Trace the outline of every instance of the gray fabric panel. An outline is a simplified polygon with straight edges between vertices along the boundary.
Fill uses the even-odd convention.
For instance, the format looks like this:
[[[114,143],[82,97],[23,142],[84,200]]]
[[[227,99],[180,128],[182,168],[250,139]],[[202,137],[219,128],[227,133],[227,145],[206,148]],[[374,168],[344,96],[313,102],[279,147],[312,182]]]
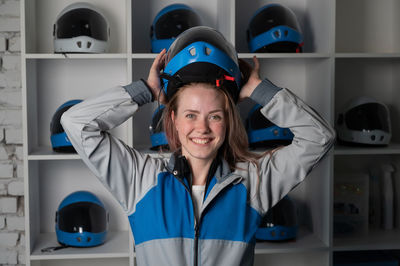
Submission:
[[[193,239],[171,238],[173,239],[158,239],[150,241],[145,242],[140,244],[135,247],[136,251],[136,257],[138,266],[174,266],[193,265]]]
[[[237,241],[217,240],[199,240],[199,247],[201,251],[199,254],[200,265],[205,266],[248,266],[253,265],[254,257],[254,245],[241,242]]]
[[[269,80],[265,79],[257,86],[250,96],[250,98],[259,104],[263,106],[265,106],[273,97],[276,93],[282,89],[283,88],[278,87],[271,82]]]
[[[61,122],[71,142],[84,162],[113,195],[122,206],[128,215],[134,212],[135,208],[136,199],[141,196],[157,183],[157,174],[164,169],[164,162],[160,159],[155,159],[148,156],[144,155],[128,146],[120,140],[108,133],[109,130],[116,127],[124,122],[134,114],[138,110],[138,106],[122,86],[117,86],[106,91],[96,96],[87,99],[71,108],[62,115]]]
[[[278,126],[285,128],[289,128],[295,136],[291,145],[278,149],[271,154],[267,154],[259,160],[260,171],[258,172],[254,165],[247,163],[242,163],[237,166],[244,169],[235,171],[235,174],[245,177],[243,183],[250,192],[250,205],[263,215],[274,205],[302,181],[316,165],[325,154],[329,151],[333,144],[335,139],[335,132],[328,122],[307,105],[300,99],[287,89],[281,89],[261,110],[262,114]]]
[[[124,86],[123,87],[129,94],[134,101],[140,106],[147,103],[151,102],[153,97],[152,94],[147,87],[144,82],[140,80],[141,81],[136,81],[131,83],[131,84]]]

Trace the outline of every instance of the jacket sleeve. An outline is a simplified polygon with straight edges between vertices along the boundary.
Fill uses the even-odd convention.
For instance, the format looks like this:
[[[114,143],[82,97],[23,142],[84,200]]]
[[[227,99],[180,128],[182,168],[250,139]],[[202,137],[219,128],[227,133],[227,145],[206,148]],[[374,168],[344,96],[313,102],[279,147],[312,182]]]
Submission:
[[[150,92],[142,81],[137,81],[125,87],[119,86],[113,88],[105,91],[97,96],[88,99],[72,107],[62,115],[61,123],[67,135],[77,152],[85,163],[119,202],[127,213],[132,213],[134,210],[135,200],[155,179],[157,169],[161,168],[162,162],[161,161],[142,154],[128,146],[117,138],[112,135],[107,131],[123,123],[135,113],[139,106],[151,101],[152,97]]]
[[[259,161],[259,171],[253,168],[250,172],[254,174],[258,172],[258,175],[250,177],[257,182],[257,189],[252,191],[253,204],[259,208],[262,213],[265,213],[304,179],[316,165],[327,153],[334,144],[335,136],[335,132],[328,122],[326,121],[314,110],[289,90],[279,88],[266,79],[252,93],[251,98],[264,107],[260,111],[265,117],[278,126],[284,128],[289,128],[294,135],[293,141],[290,145],[277,149],[263,156]]]

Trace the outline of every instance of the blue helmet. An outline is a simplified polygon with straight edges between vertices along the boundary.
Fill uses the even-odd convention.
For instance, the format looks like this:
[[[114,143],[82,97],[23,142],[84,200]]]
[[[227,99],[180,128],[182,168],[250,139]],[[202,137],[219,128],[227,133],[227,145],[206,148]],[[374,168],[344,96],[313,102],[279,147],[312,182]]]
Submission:
[[[96,195],[87,191],[77,191],[70,194],[62,200],[56,213],[56,223],[55,228],[58,242],[63,245],[77,247],[91,247],[103,244],[105,241],[108,229],[108,214],[103,204]]]
[[[172,4],[162,9],[156,16],[150,29],[152,52],[157,53],[161,52],[164,48],[167,50],[179,34],[188,29],[192,27],[201,25],[201,21],[200,17],[195,10],[188,6],[184,4]]]
[[[295,14],[288,8],[279,4],[269,4],[257,10],[251,19],[247,31],[247,39],[250,52],[280,53],[289,52],[295,52],[297,53],[302,52],[303,38],[298,21]]]
[[[214,84],[214,85],[224,87],[235,101],[237,101],[240,89],[241,74],[238,61],[237,52],[231,43],[227,41],[221,33],[212,28],[204,26],[198,26],[189,29],[179,35],[170,47],[167,53],[164,72],[160,75],[163,79],[165,92],[169,100],[182,85],[194,82],[204,82]]]
[[[256,103],[250,111],[246,120],[246,129],[248,137],[250,147],[254,148],[259,147],[264,147],[274,148],[281,145],[289,145],[292,141],[294,136],[292,132],[287,128],[283,128],[279,127],[266,118],[261,112],[262,106]]]
[[[165,105],[160,105],[155,111],[153,114],[151,124],[149,128],[150,130],[150,135],[151,143],[152,145],[150,149],[154,150],[163,149],[169,150],[168,142],[166,136],[165,131],[164,133],[162,118],[163,120],[163,113],[165,109]]]
[[[51,138],[51,144],[54,151],[61,152],[76,152],[70,141],[67,136],[60,122],[60,121],[62,114],[74,105],[79,103],[83,100],[70,100],[61,105],[56,111],[53,116],[50,124]]]
[[[295,204],[289,196],[284,196],[276,205],[271,208],[263,218],[259,227],[256,233],[256,239],[263,241],[285,241],[294,239],[297,237],[298,225],[297,216],[297,212]]]

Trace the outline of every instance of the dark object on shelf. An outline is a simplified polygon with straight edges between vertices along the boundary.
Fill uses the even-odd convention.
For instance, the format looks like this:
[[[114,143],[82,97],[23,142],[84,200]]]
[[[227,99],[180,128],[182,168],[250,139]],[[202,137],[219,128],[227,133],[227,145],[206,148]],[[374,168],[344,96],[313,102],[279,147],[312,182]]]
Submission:
[[[250,52],[269,53],[302,53],[302,46],[304,45],[303,38],[299,24],[295,14],[288,8],[279,4],[269,4],[257,10],[251,19],[247,31],[247,40]]]

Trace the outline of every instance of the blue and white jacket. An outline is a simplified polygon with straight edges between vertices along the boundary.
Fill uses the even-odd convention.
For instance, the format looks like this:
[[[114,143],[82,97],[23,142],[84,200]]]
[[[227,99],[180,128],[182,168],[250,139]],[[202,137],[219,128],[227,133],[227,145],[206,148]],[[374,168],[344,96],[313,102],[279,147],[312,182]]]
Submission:
[[[263,106],[261,111],[270,121],[283,128],[290,128],[294,135],[293,143],[259,159],[259,173],[255,165],[247,162],[238,163],[237,170],[232,171],[222,157],[215,160],[207,182],[205,195],[198,222],[195,217],[190,186],[190,171],[186,171],[182,158],[172,155],[170,159],[154,158],[144,154],[127,145],[107,132],[125,121],[133,115],[141,105],[151,102],[153,96],[141,80],[124,87],[118,86],[74,106],[64,113],[61,122],[72,144],[87,165],[124,208],[130,222],[135,242],[137,265],[169,265],[174,266],[181,265],[228,266],[253,264],[255,241],[255,234],[261,219],[271,207],[302,181],[328,151],[334,142],[335,133],[329,124],[301,100],[288,90],[279,88],[265,79],[252,93],[251,98]]]

